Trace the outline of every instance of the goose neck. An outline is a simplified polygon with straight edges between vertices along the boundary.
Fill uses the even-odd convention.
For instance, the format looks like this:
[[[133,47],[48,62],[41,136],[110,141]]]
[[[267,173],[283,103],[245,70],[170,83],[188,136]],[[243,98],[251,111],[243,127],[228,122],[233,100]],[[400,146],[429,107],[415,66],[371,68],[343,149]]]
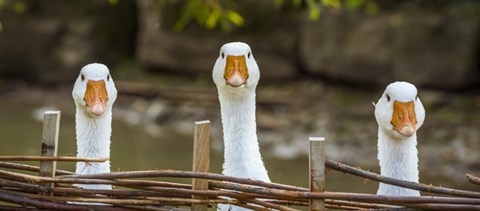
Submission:
[[[393,139],[386,134],[381,130],[379,130],[378,151],[378,158],[380,162],[380,170],[382,175],[415,182],[418,182],[418,161],[417,138],[415,133],[410,137],[401,140]]]
[[[111,109],[107,109],[103,115],[98,117],[94,117],[87,114],[81,109],[77,109],[76,116],[76,125],[77,147],[77,156],[86,157],[110,157],[110,144],[111,126],[112,116]]]

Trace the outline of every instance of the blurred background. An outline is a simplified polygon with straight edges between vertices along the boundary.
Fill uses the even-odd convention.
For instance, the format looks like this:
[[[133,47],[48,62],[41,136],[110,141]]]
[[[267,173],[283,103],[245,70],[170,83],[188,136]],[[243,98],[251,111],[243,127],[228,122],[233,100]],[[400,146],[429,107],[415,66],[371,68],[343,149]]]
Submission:
[[[39,155],[43,114],[45,110],[57,109],[62,111],[59,155],[75,155],[74,105],[71,95],[73,84],[81,68],[88,63],[99,62],[108,65],[120,93],[115,104],[111,152],[112,170],[180,169],[190,171],[192,164],[193,122],[208,119],[212,121],[212,172],[220,173],[223,160],[223,146],[219,104],[211,72],[221,46],[226,42],[241,41],[249,43],[261,70],[261,78],[257,91],[257,119],[259,140],[263,156],[271,178],[275,182],[304,186],[308,186],[308,136],[326,136],[328,158],[379,173],[376,147],[377,127],[371,102],[376,102],[388,84],[403,79],[416,85],[427,112],[425,124],[419,131],[420,182],[442,186],[473,189],[465,180],[465,173],[480,173],[480,1],[470,0],[394,0],[390,1],[368,0],[126,0],[67,1],[0,0],[0,155]],[[375,193],[378,184],[331,172],[327,178],[327,190]],[[60,168],[74,171],[74,164],[61,164]]]

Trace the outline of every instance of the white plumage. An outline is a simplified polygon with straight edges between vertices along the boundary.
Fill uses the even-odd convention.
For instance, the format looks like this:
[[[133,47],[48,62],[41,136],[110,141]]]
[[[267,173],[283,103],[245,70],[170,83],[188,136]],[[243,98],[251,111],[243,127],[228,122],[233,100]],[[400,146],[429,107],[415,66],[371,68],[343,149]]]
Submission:
[[[117,96],[117,90],[106,66],[102,64],[93,63],[83,67],[75,83],[72,94],[76,107],[76,113],[75,117],[76,125],[77,151],[77,157],[110,158],[110,144],[112,113],[112,108]],[[110,173],[110,163],[107,161],[100,163],[90,163],[78,162],[76,166],[76,174],[87,174]],[[91,189],[111,189],[111,185],[77,185],[80,187]]]
[[[249,46],[247,44],[238,42],[223,44],[213,69],[213,78],[218,90],[223,128],[224,146],[224,155],[223,174],[231,176],[260,180],[270,182],[267,171],[261,157],[256,131],[255,106],[255,90],[260,77],[260,71]],[[245,210],[239,207],[222,205],[219,210]]]
[[[415,86],[407,82],[394,82],[388,86],[375,106],[375,116],[379,127],[378,132],[378,159],[380,163],[380,167],[381,175],[414,182],[419,182],[417,140],[416,132],[423,124],[425,117],[425,110],[420,100],[417,96],[417,90]],[[389,185],[380,183],[377,194],[382,195],[405,196],[420,196],[419,191]]]

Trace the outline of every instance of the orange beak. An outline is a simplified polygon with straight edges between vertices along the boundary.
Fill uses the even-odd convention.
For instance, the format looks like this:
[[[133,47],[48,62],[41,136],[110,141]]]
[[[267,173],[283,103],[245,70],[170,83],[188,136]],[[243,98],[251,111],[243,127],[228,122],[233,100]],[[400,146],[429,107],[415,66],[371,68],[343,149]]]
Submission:
[[[402,103],[397,101],[395,101],[393,106],[394,106],[393,114],[391,122],[395,130],[402,135],[408,137],[412,136],[416,131],[416,122],[417,124],[416,116],[414,108],[414,105],[413,101],[411,101],[406,103]]]
[[[105,111],[106,103],[107,99],[108,101],[108,95],[106,90],[105,83],[102,79],[98,81],[88,81],[84,99],[90,112],[96,116],[100,116]]]
[[[240,87],[246,84],[246,82],[249,76],[247,67],[246,65],[245,56],[227,56],[226,67],[225,66],[224,77],[225,78],[227,85],[234,87]]]

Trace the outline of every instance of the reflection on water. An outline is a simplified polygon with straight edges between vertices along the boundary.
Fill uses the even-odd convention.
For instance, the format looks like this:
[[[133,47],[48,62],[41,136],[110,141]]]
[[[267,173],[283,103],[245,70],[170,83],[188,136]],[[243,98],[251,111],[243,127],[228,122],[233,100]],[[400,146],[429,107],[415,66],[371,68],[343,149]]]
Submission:
[[[111,161],[112,171],[163,169],[190,170],[192,166],[193,136],[187,136],[175,134],[166,134],[158,138],[153,138],[145,133],[142,128],[132,128],[121,122],[114,120],[111,151]],[[33,119],[32,113],[36,106],[9,102],[2,98],[0,106],[0,136],[1,142],[0,155],[40,155],[42,123]],[[305,157],[288,160],[265,156],[264,159],[272,181],[291,185],[308,187],[308,161]],[[330,172],[327,176],[327,190],[331,191],[375,193],[377,187],[377,183],[334,172]],[[74,117],[68,112],[62,112],[58,155],[72,156],[76,155],[75,146],[75,136]],[[221,173],[222,152],[212,151],[211,160],[211,172]],[[421,180],[452,187],[451,182],[444,178],[428,178],[421,178]],[[74,163],[58,163],[58,168],[66,170],[74,171]],[[474,189],[470,186],[456,184],[458,188]],[[190,182],[187,180],[178,180],[184,182]]]

